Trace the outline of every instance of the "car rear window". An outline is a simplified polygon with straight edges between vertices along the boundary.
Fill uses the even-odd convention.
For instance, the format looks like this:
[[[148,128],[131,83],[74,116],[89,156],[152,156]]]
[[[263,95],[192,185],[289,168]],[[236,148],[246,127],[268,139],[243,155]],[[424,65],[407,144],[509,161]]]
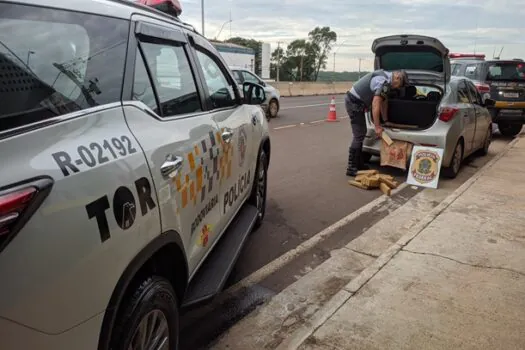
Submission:
[[[390,71],[399,69],[416,70],[422,70],[438,72],[443,72],[443,59],[439,54],[432,52],[416,52],[405,51],[401,52],[387,52],[380,56],[381,68]]]
[[[525,63],[517,61],[518,62],[498,62],[490,63],[488,67],[487,80],[494,81],[525,81]]]
[[[129,26],[127,21],[106,17],[53,9],[0,3],[0,102],[0,132],[76,111],[120,100],[124,70],[125,53]]]
[[[482,66],[481,64],[468,64],[467,66],[466,64],[464,76],[470,79],[477,80],[479,80],[480,76],[480,73]]]

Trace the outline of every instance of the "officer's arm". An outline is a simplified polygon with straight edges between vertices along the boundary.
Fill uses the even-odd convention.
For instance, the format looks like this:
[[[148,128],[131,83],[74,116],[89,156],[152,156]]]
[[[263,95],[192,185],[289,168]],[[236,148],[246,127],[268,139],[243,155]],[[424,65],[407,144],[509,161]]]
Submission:
[[[376,127],[380,127],[380,117],[382,110],[384,113],[383,115],[385,120],[387,119],[386,114],[386,109],[382,106],[386,105],[386,102],[389,89],[385,79],[381,77],[374,77],[371,82],[371,88],[374,92],[374,96],[372,102],[372,115],[373,121]]]
[[[382,102],[381,111],[381,115],[384,121],[387,122],[388,120],[388,100],[386,99],[385,98]]]
[[[373,97],[372,106],[372,116],[375,127],[380,126],[380,120],[381,110],[383,103],[384,99],[380,96],[376,95]]]

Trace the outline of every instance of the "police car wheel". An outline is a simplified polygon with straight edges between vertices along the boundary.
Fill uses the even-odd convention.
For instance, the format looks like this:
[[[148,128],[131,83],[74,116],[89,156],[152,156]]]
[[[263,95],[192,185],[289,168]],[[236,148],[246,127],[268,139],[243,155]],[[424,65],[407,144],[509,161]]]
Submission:
[[[501,122],[499,123],[498,124],[498,130],[499,128],[501,134],[506,137],[513,137],[517,135],[521,132],[522,126],[522,124]]]
[[[141,349],[178,350],[179,315],[176,295],[169,281],[162,277],[153,276],[146,279],[139,285],[128,299],[124,301],[123,310],[117,317],[111,343],[111,349],[120,350]]]
[[[255,174],[250,203],[256,207],[258,211],[255,226],[254,228],[258,228],[261,225],[265,215],[266,205],[267,183],[267,174],[268,162],[266,153],[262,148],[259,154],[257,166]]]

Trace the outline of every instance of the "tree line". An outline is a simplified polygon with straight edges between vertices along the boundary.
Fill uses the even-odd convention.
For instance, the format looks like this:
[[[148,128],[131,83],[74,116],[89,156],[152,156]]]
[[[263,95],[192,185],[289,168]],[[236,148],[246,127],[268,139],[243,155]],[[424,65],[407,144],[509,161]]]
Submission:
[[[287,45],[286,50],[282,47],[277,48],[271,53],[270,76],[271,79],[277,79],[277,70],[279,75],[279,80],[284,81],[315,81],[328,79],[326,73],[321,71],[326,68],[329,54],[333,48],[333,44],[337,41],[337,35],[335,31],[331,30],[329,26],[323,27],[316,27],[308,33],[308,39],[297,39],[291,42]],[[235,37],[223,41],[247,47],[253,49],[257,55],[254,64],[254,72],[261,72],[260,50],[262,42],[252,39],[248,39],[240,37]],[[338,81],[341,76],[336,73],[332,75],[333,80]]]

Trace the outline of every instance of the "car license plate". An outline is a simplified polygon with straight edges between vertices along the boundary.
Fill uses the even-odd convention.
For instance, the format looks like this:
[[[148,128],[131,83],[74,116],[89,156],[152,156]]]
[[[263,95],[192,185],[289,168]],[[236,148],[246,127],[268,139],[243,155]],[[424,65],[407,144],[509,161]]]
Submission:
[[[519,97],[519,93],[503,93],[503,96],[506,98],[517,98]]]

